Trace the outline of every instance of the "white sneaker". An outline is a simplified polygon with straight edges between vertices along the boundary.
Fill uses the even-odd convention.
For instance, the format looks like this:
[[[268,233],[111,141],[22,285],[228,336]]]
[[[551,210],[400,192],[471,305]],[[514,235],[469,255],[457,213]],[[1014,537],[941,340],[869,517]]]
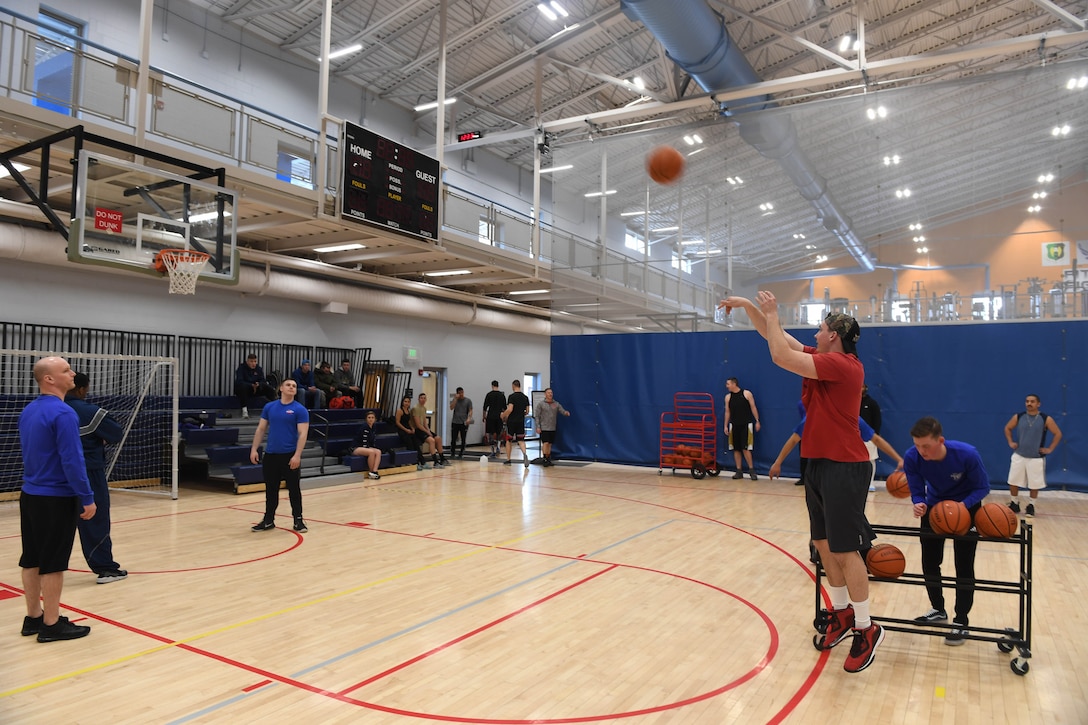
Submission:
[[[241,418],[244,419],[248,419],[249,415],[248,408],[243,406],[241,409]]]
[[[378,473],[373,471],[369,471],[368,473],[368,477],[373,480],[379,480],[381,477]]]

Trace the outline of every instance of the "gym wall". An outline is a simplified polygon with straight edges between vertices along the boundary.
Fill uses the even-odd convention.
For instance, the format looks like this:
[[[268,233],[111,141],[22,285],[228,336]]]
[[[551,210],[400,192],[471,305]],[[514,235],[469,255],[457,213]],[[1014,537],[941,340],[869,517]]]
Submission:
[[[1088,455],[1083,444],[1088,436],[1088,320],[1046,322],[955,324],[935,326],[863,326],[859,349],[871,394],[883,410],[882,436],[902,454],[912,445],[909,430],[917,419],[930,414],[941,421],[947,438],[965,441],[979,448],[992,483],[1004,487],[1011,453],[1002,430],[1030,392],[1041,396],[1042,411],[1055,418],[1065,437],[1046,463],[1049,487],[1088,491]],[[734,376],[754,394],[763,427],[755,438],[754,455],[758,472],[765,473],[799,420],[800,379],[772,364],[765,341],[753,330],[733,330],[721,332],[552,337],[550,383],[557,399],[574,414],[559,423],[556,454],[568,458],[658,466],[660,415],[672,410],[674,393],[684,391],[712,393],[718,420],[718,461],[732,469],[732,454],[725,454],[722,424],[726,377]],[[783,475],[798,475],[798,454],[796,448],[783,466]],[[788,330],[802,343],[813,344],[813,327]],[[877,474],[884,477],[893,467],[882,461]]]

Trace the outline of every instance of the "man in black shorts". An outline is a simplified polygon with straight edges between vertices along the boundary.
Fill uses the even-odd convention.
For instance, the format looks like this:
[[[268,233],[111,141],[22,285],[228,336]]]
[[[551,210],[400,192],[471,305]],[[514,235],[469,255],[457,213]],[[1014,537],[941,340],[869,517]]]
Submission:
[[[483,406],[485,419],[485,433],[491,448],[490,456],[494,458],[499,455],[500,447],[500,438],[503,426],[502,414],[507,409],[507,400],[505,395],[499,388],[499,383],[494,379],[491,383],[492,389],[485,397]]]
[[[74,388],[75,373],[62,357],[44,357],[35,364],[33,373],[42,394],[23,410],[18,423],[24,470],[24,479],[20,496],[20,513],[22,552],[19,563],[27,609],[21,632],[23,636],[37,635],[39,643],[80,638],[90,634],[90,627],[73,624],[59,612],[63,581],[73,546],[78,519],[90,520],[96,512],[93,493],[87,475],[80,436],[78,414],[64,402],[65,394]]]
[[[513,441],[516,441],[523,455],[523,463],[526,469],[530,466],[525,443],[525,418],[529,411],[530,401],[521,391],[521,383],[515,379],[512,383],[512,392],[507,401],[507,405],[501,417],[505,421],[508,438],[506,445],[506,459],[503,465],[510,465]]]

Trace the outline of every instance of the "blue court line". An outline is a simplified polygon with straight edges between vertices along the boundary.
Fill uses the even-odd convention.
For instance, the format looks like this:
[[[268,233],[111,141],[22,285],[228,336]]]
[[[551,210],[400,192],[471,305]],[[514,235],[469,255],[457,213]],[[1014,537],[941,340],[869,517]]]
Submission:
[[[291,674],[290,677],[297,678],[349,657],[353,656],[410,633],[525,586],[576,564],[587,563],[587,559],[634,540],[675,522],[675,520],[667,520],[652,527],[615,542],[590,553],[585,558],[573,559],[552,569],[524,580],[408,627]],[[241,701],[268,688],[283,684],[276,682],[272,682],[248,692],[242,693],[193,713],[169,722],[168,725],[179,725]]]

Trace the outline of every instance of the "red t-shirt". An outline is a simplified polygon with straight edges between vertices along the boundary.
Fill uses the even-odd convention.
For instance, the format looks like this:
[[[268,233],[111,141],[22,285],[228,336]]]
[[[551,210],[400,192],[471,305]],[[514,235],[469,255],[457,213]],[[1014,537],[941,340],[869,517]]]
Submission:
[[[820,458],[843,462],[864,462],[870,460],[868,452],[861,438],[858,423],[864,377],[864,367],[856,356],[844,353],[816,353],[816,348],[805,345],[804,352],[812,354],[818,379],[804,378],[802,386],[802,401],[806,409],[806,421],[801,443],[801,455],[806,458]]]

